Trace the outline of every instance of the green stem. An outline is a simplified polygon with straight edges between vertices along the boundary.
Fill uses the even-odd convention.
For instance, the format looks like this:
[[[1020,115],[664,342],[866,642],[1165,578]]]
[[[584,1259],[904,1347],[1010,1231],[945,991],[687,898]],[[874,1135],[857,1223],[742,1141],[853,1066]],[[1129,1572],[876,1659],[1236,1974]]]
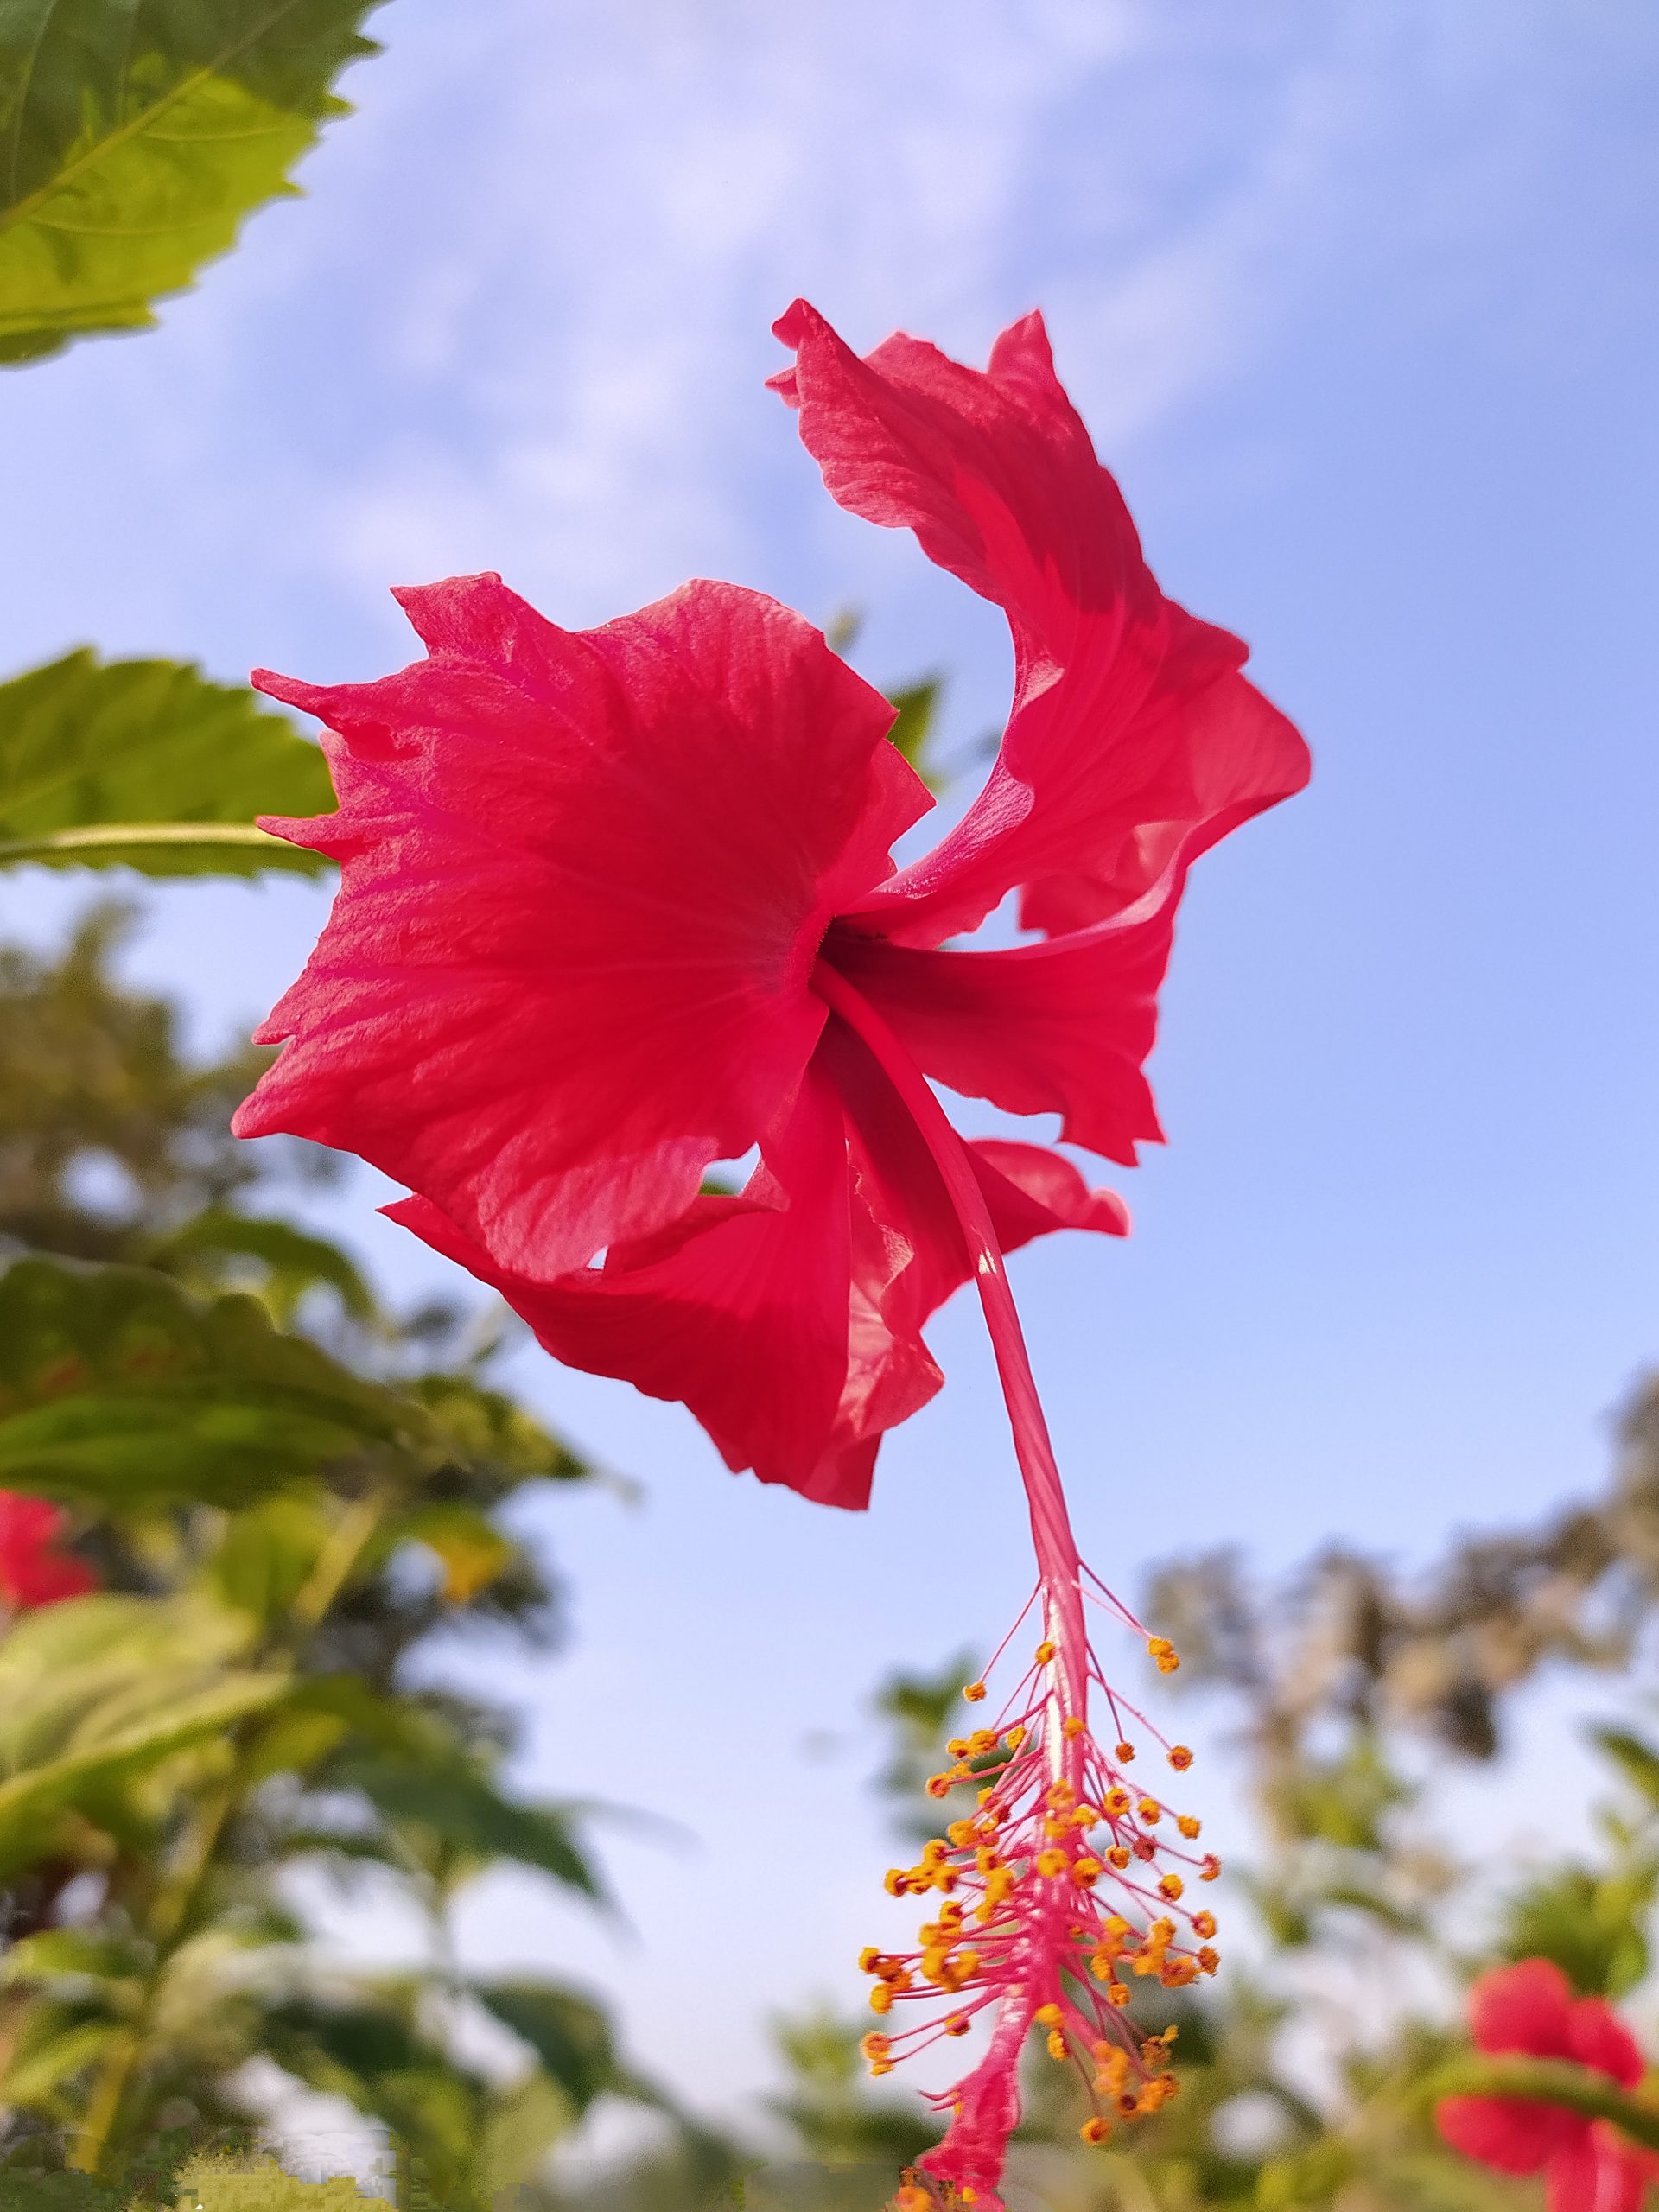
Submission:
[[[1659,2105],[1623,2090],[1605,2074],[1568,2061],[1516,2056],[1473,2056],[1456,2060],[1436,2070],[1424,2086],[1424,2094],[1436,2101],[1447,2097],[1517,2098],[1548,2105],[1609,2122],[1642,2146],[1659,2152]]]

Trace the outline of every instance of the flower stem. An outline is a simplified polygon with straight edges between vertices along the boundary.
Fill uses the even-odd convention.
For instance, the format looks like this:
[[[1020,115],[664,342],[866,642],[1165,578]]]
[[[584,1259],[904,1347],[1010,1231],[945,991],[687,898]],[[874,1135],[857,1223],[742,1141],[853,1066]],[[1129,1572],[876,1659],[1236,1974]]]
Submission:
[[[1088,1650],[1079,1556],[1063,1486],[998,1237],[967,1147],[902,1041],[858,990],[827,962],[820,958],[812,978],[814,989],[864,1042],[906,1106],[935,1162],[960,1225],[995,1354],[1027,1501],[1041,1583],[1046,1635],[1056,1644],[1062,1704],[1068,1713],[1084,1714],[1088,1700]],[[1052,1716],[1052,1762],[1058,1776],[1081,1758],[1058,1738],[1058,1709]]]

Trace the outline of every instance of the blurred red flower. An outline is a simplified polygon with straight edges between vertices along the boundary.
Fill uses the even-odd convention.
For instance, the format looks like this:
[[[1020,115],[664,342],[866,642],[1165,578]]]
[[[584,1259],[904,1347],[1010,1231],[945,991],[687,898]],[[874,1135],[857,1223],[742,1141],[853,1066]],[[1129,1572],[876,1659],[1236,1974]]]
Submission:
[[[1454,2097],[1442,2101],[1436,2110],[1440,2133],[1452,2147],[1471,2158],[1513,2175],[1546,2174],[1549,2212],[1637,2212],[1650,2183],[1659,2177],[1659,2156],[1637,2145],[1608,2123],[1547,2102],[1512,2097]],[[1569,2060],[1603,2074],[1627,2090],[1636,2088],[1646,2070],[1643,2054],[1629,2030],[1603,1999],[1574,1997],[1564,1973],[1549,1960],[1534,1958],[1489,1974],[1475,1984],[1469,2004],[1474,2041],[1482,2052]]]
[[[97,1586],[97,1578],[85,1562],[57,1548],[64,1518],[58,1507],[39,1498],[0,1490],[0,1601],[14,1611],[32,1610],[89,1592]]]

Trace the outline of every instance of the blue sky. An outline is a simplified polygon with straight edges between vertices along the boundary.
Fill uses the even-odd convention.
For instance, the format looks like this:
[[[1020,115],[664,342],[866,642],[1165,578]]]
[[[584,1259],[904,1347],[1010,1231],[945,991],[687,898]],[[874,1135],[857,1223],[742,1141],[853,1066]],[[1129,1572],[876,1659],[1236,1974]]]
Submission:
[[[860,664],[878,680],[946,671],[952,743],[999,720],[1008,677],[999,621],[902,540],[837,514],[772,396],[771,318],[802,291],[862,346],[900,324],[978,359],[1003,321],[1043,305],[1063,375],[1125,487],[1166,588],[1253,642],[1259,679],[1308,733],[1314,788],[1206,860],[1188,896],[1154,1071],[1171,1145],[1123,1183],[1137,1222],[1127,1249],[1056,1239],[1014,1268],[1087,1549],[1130,1589],[1150,1558],[1223,1541],[1282,1564],[1330,1534],[1421,1559],[1453,1529],[1526,1519],[1604,1473],[1610,1411],[1659,1348],[1655,1166],[1653,615],[1659,20],[1641,0],[697,0],[391,1],[344,120],[237,254],[143,339],[96,344],[8,378],[6,654],[19,665],[76,642],[194,657],[232,679],[257,661],[321,679],[371,675],[412,652],[386,585],[490,566],[567,625],[601,620],[702,573],[768,588],[815,616],[863,607]],[[534,1709],[526,1777],[672,1813],[702,1840],[692,1857],[619,1838],[613,1861],[639,1937],[622,1950],[525,1885],[481,1892],[467,1934],[480,1955],[563,1962],[619,1991],[636,2046],[688,2092],[721,2102],[761,2076],[760,2015],[817,1987],[848,1994],[886,1853],[863,1792],[858,1700],[889,1664],[995,1637],[1024,1595],[1018,1495],[974,1313],[955,1306],[936,1329],[948,1391],[887,1450],[872,1515],[841,1519],[727,1477],[684,1414],[520,1356],[523,1389],[645,1490],[637,1511],[597,1497],[531,1516],[571,1577],[576,1637],[565,1660],[505,1679]],[[293,885],[158,895],[134,971],[182,986],[206,1040],[260,1014],[302,961],[325,901]],[[375,1217],[366,1176],[327,1215],[398,1286],[429,1286],[440,1265]],[[0,920],[46,934],[76,893],[18,876]],[[950,1589],[918,1566],[944,1543],[959,1563]]]

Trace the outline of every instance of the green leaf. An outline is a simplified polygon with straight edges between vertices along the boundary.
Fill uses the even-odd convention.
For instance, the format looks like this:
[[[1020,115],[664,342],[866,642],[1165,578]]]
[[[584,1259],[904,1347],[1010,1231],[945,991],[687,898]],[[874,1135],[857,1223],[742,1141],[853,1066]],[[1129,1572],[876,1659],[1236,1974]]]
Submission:
[[[489,1468],[514,1478],[574,1481],[591,1478],[593,1470],[563,1441],[510,1397],[484,1386],[465,1375],[439,1372],[419,1377],[409,1385],[410,1394],[423,1405],[430,1418],[439,1445],[464,1466]]]
[[[280,1700],[289,1688],[289,1678],[281,1673],[231,1673],[209,1688],[169,1700],[166,1707],[44,1764],[17,1773],[0,1784],[0,1877],[54,1855],[53,1821],[81,1795],[128,1779],[180,1750],[225,1734],[237,1722]]]
[[[1659,1751],[1629,1732],[1611,1727],[1599,1727],[1590,1731],[1592,1740],[1619,1766],[1625,1777],[1652,1806],[1659,1807]]]
[[[127,866],[153,876],[213,874],[250,874],[272,868],[319,874],[333,863],[255,828],[254,815],[327,813],[334,805],[331,781],[321,750],[245,688],[213,683],[191,664],[160,660],[102,663],[85,647],[0,684],[0,861],[54,866]]]
[[[190,286],[201,264],[232,245],[244,217],[262,202],[291,190],[287,175],[328,117],[346,111],[328,87],[346,62],[376,50],[359,32],[373,0],[4,0],[0,10],[0,363],[41,359],[80,336],[153,327],[152,302]]]
[[[60,2088],[97,2062],[123,2030],[111,2022],[82,2022],[64,2026],[61,2014],[43,2008],[36,2017],[40,2031],[22,2036],[0,2078],[0,2094],[9,2104],[28,2107],[49,2107]]]
[[[420,1408],[391,1391],[359,1377],[305,1339],[279,1334],[257,1301],[238,1294],[199,1303],[166,1277],[143,1270],[27,1257],[0,1274],[0,1485],[80,1500],[127,1503],[168,1498],[233,1504],[355,1452],[426,1433]]]
[[[251,2161],[209,2158],[192,2160],[181,2168],[175,2180],[181,2204],[198,2208],[198,2212],[354,2212],[366,2202],[384,2201],[365,2199],[353,2179],[344,2177],[315,2183],[289,2177],[274,2160],[261,2158]]]
[[[569,1812],[556,1805],[521,1803],[504,1796],[480,1770],[460,1758],[435,1750],[429,1759],[382,1751],[344,1758],[328,1768],[328,1784],[359,1790],[385,1818],[428,1828],[450,1848],[481,1860],[506,1859],[536,1868],[596,1902],[605,1898],[600,1880],[573,1838]]]
[[[603,2012],[593,2002],[566,1988],[515,1978],[472,1984],[472,1993],[492,2015],[531,2048],[545,2074],[561,2087],[579,2113],[616,2082],[617,2068],[609,2026]]]
[[[897,715],[887,734],[889,739],[931,789],[937,789],[940,779],[929,761],[927,750],[943,690],[943,679],[931,677],[888,695]]]
[[[5,2171],[0,2186],[5,2212],[119,2212],[119,2201],[111,2186],[79,2172],[30,2172]]]
[[[147,1256],[155,1263],[219,1284],[239,1262],[251,1262],[261,1278],[257,1291],[281,1325],[288,1325],[305,1294],[318,1287],[334,1291],[346,1314],[356,1321],[369,1321],[376,1312],[373,1295],[359,1269],[340,1247],[277,1218],[250,1217],[213,1207],[149,1248]],[[248,1287],[247,1275],[231,1274],[238,1287]]]

